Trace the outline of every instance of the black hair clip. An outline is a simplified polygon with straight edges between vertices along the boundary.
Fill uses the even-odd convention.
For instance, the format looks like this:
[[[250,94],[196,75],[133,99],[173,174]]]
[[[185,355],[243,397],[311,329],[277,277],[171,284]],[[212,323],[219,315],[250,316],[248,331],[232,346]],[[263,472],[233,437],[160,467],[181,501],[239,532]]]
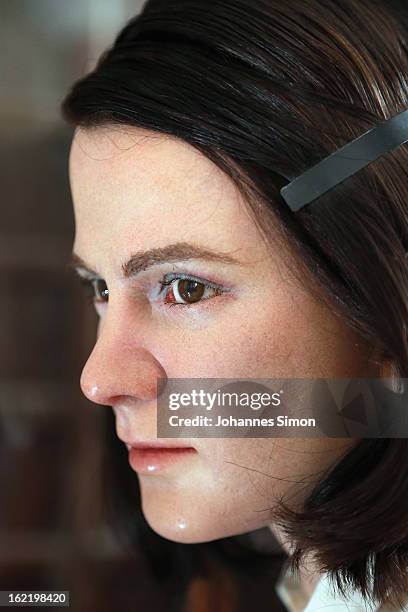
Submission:
[[[303,173],[281,189],[279,193],[293,211],[297,211],[333,188],[380,157],[408,141],[408,108],[397,115],[376,126],[327,157]]]

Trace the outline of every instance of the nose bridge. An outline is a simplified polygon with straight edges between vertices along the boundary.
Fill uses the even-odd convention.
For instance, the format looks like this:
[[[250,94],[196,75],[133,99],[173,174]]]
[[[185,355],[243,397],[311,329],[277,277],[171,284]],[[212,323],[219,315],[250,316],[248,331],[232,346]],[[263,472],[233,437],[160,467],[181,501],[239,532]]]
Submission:
[[[112,405],[118,396],[131,396],[136,399],[147,400],[157,398],[157,377],[165,378],[166,374],[164,368],[145,345],[143,333],[138,332],[127,325],[117,325],[113,319],[106,318],[99,330],[95,345],[84,366],[81,374],[80,383],[82,391],[87,398],[94,402],[105,405]]]

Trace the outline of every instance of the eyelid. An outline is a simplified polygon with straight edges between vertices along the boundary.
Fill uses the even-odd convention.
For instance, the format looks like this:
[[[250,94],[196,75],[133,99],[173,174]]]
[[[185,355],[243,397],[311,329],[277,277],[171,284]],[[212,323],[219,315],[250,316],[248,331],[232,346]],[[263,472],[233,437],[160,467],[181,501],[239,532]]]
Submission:
[[[81,279],[83,279],[91,281],[97,279],[102,279],[103,281],[102,277],[87,270],[79,267],[74,267],[76,268],[73,268],[75,274]]]
[[[162,277],[162,280],[158,283],[167,283],[177,279],[182,279],[191,280],[205,284],[210,287],[216,289],[221,289],[227,291],[231,290],[230,289],[222,285],[198,276],[186,273],[176,272],[169,272]],[[105,282],[103,277],[91,273],[85,270],[75,269],[76,274],[81,280],[92,282],[97,280],[101,280]]]
[[[204,283],[213,288],[217,289],[230,290],[223,285],[209,280],[202,277],[196,276],[192,274],[179,272],[169,272],[164,275],[162,279],[163,282],[167,282],[168,279],[175,280],[173,279],[180,278],[199,282]],[[85,279],[90,281],[99,280],[105,280],[102,276],[91,272],[83,268],[77,267],[73,270],[80,279]]]
[[[191,274],[178,272],[170,272],[165,274],[162,279],[159,283],[166,286],[174,280],[189,280],[194,281],[212,288],[221,290],[225,291],[229,291],[231,290],[218,283],[215,283],[206,279]]]

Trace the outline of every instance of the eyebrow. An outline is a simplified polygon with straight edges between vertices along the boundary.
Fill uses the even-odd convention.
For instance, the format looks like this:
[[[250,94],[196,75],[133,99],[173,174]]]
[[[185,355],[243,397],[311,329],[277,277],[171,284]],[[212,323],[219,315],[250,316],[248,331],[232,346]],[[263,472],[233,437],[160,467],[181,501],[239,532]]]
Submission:
[[[128,260],[121,265],[122,273],[124,278],[134,277],[139,273],[159,264],[198,259],[226,264],[243,265],[243,262],[226,253],[208,249],[189,243],[183,242],[179,242],[162,247],[158,247],[145,251],[140,251],[132,254]],[[81,268],[94,275],[98,276],[97,272],[91,269],[81,257],[74,252],[66,266],[71,269]]]

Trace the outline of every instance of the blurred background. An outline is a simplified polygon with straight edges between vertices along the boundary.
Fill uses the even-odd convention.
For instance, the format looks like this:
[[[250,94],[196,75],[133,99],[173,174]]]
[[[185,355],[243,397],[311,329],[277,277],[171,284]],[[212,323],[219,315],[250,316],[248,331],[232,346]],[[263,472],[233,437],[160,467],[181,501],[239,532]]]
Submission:
[[[104,515],[102,456],[106,430],[113,422],[106,417],[108,408],[94,406],[80,394],[79,375],[95,341],[96,317],[72,272],[65,268],[73,245],[74,227],[68,180],[68,157],[72,130],[61,121],[59,106],[71,84],[90,69],[126,21],[140,11],[143,1],[131,0],[0,0],[0,177],[1,181],[0,262],[1,288],[0,309],[0,590],[69,590],[73,611],[168,610],[165,596],[150,573],[142,553],[130,552],[118,542]],[[273,538],[265,543],[264,533],[253,535],[253,542],[275,554],[276,561],[261,582],[252,577],[240,582],[239,597],[225,597],[226,604],[206,603],[201,586],[193,587],[188,610],[285,610],[274,595],[273,584],[285,557]]]

